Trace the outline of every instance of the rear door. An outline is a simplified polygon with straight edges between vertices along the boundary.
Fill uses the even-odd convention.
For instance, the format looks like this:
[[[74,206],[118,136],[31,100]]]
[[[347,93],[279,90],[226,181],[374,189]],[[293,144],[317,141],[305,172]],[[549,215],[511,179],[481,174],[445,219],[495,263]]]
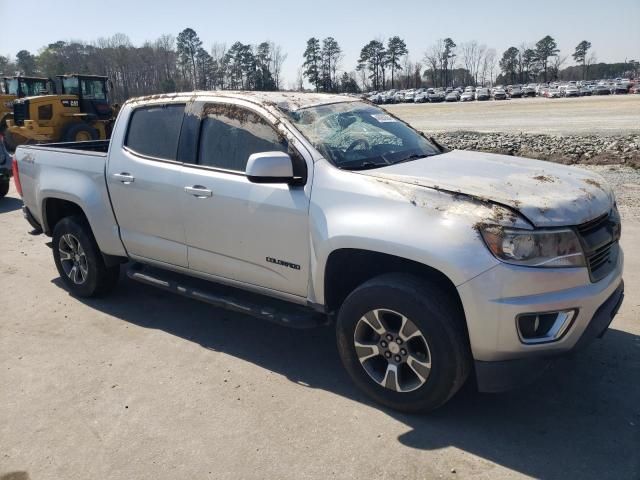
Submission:
[[[126,133],[115,138],[124,138],[122,145],[112,145],[109,154],[107,181],[113,207],[120,230],[122,241],[130,255],[183,267],[187,267],[187,252],[181,214],[181,205],[184,193],[184,183],[181,163],[177,160],[178,146],[185,107],[185,103],[150,104],[135,108],[131,113],[128,126],[118,128],[127,128]]]
[[[185,159],[183,180],[185,200],[184,219],[190,269],[244,283],[306,297],[309,271],[310,251],[308,225],[308,214],[311,179],[307,179],[306,185],[292,186],[285,184],[256,184],[249,181],[244,174],[249,154],[268,151],[285,151],[295,155],[297,168],[312,173],[311,157],[305,158],[292,144],[294,140],[286,138],[281,129],[277,129],[257,107],[239,103],[195,103],[193,115],[188,115],[186,122],[193,122],[197,148],[189,164]]]

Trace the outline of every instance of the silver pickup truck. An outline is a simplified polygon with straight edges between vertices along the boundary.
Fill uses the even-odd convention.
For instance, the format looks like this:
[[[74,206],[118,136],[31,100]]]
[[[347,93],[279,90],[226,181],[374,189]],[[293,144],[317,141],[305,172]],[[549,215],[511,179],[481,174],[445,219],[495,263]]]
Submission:
[[[471,377],[482,391],[501,391],[535,378],[554,357],[574,350],[605,332],[623,299],[621,225],[613,193],[598,175],[570,167],[509,156],[463,151],[450,151],[373,104],[345,96],[287,93],[197,92],[146,97],[125,102],[117,119],[111,141],[19,147],[13,175],[24,199],[24,215],[34,228],[52,237],[54,263],[70,292],[81,297],[104,294],[115,286],[123,263],[131,279],[296,328],[335,322],[338,351],[356,385],[381,404],[404,411],[426,411],[442,405]]]

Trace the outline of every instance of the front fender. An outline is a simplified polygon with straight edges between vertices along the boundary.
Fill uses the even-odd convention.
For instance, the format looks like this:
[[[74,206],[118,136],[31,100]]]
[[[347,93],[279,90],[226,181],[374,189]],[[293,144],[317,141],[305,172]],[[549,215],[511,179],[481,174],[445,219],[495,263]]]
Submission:
[[[322,161],[316,163],[316,172],[310,211],[310,230],[312,251],[310,300],[324,305],[325,272],[328,259],[332,252],[346,248],[365,250],[391,255],[420,263],[435,269],[447,277],[457,286],[499,264],[483,243],[478,230],[479,225],[487,222],[517,224],[521,221],[514,213],[503,207],[475,200],[468,197],[426,188],[407,185],[340,170]]]

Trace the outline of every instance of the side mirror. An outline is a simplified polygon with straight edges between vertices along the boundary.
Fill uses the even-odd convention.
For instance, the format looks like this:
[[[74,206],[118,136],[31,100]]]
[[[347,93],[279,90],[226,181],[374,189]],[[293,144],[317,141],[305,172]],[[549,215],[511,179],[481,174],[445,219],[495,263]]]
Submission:
[[[250,155],[245,172],[249,180],[254,183],[292,183],[295,179],[293,169],[293,163],[291,157],[286,153],[278,151],[263,152]]]

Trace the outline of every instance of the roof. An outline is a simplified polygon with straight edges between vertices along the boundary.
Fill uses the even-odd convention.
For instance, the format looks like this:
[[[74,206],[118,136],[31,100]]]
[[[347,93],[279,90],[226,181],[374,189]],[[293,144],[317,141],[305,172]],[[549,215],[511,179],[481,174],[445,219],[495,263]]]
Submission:
[[[16,76],[7,76],[1,77],[6,80],[16,79],[37,80],[41,80],[46,81],[50,80],[50,79],[46,77],[30,76],[23,75],[20,75]]]
[[[300,109],[314,106],[355,101],[360,99],[344,95],[317,93],[293,92],[234,91],[224,90],[217,90],[213,91],[203,91],[172,93],[133,98],[127,102],[136,102],[166,98],[167,99],[173,99],[185,96],[195,100],[199,97],[224,97],[244,100],[268,106],[274,106],[282,110],[294,111]]]
[[[107,78],[109,77],[100,75],[82,74],[73,73],[71,74],[64,74],[56,75],[56,77],[61,78],[66,78],[77,77],[86,78],[105,79],[109,79]]]

